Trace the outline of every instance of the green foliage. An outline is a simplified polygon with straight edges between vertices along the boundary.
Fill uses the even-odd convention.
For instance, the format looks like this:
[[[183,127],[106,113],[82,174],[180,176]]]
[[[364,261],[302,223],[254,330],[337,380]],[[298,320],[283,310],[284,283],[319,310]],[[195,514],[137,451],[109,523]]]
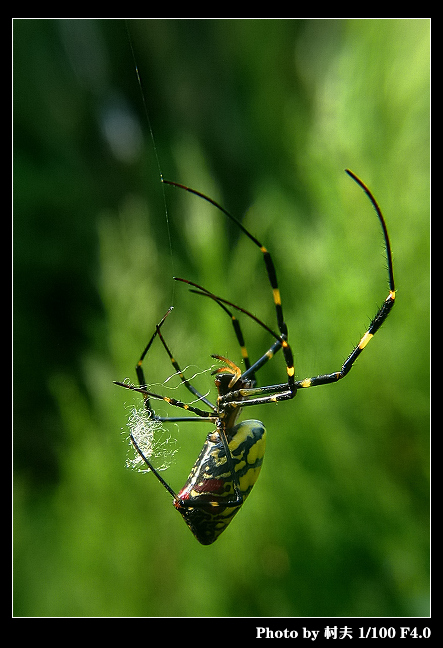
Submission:
[[[33,616],[415,616],[428,614],[429,469],[429,24],[428,20],[150,20],[144,21],[14,20],[14,394],[15,416],[14,451],[14,615]],[[212,393],[211,353],[241,360],[229,320],[217,305],[192,294],[171,276],[187,277],[239,304],[275,327],[272,299],[260,251],[218,212],[196,197],[161,185],[156,153],[163,177],[190,185],[223,203],[270,249],[275,261],[298,379],[339,369],[388,292],[380,226],[366,197],[342,170],[348,166],[368,184],[383,210],[391,237],[398,304],[344,382],[300,392],[294,401],[256,408],[246,416],[263,420],[269,433],[262,473],[251,496],[226,532],[211,547],[198,546],[155,478],[125,469],[127,418],[138,397],[114,386],[112,380],[135,379],[134,367],[155,326],[171,304],[175,307],[162,330],[179,364],[198,374],[195,387]],[[171,426],[179,448],[165,477],[177,491],[183,484],[209,430],[205,424]],[[172,367],[158,344],[146,360],[146,380],[168,395]],[[242,322],[250,356],[256,359],[273,341],[248,319]],[[261,385],[285,381],[284,359],[277,356],[259,375]],[[130,33],[155,142],[154,150],[126,30]],[[189,398],[179,387],[171,395]]]

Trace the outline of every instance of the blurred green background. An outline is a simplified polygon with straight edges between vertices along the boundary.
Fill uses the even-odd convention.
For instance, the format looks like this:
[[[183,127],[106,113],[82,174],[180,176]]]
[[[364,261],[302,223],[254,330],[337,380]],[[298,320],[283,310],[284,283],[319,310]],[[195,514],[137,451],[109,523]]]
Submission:
[[[14,615],[33,616],[415,616],[428,614],[429,460],[429,20],[283,20],[15,20],[13,25],[14,55]],[[241,361],[229,319],[217,305],[191,294],[171,276],[184,276],[245,307],[276,328],[272,300],[260,251],[216,210],[192,195],[160,184],[160,176],[190,185],[223,203],[273,252],[298,378],[338,370],[388,293],[380,225],[365,194],[342,171],[348,166],[371,187],[385,215],[392,241],[398,302],[391,315],[344,382],[299,392],[294,401],[249,409],[247,416],[263,420],[269,432],[263,473],[243,509],[213,546],[199,546],[155,478],[126,469],[128,412],[141,399],[113,385],[112,380],[135,379],[134,367],[156,324],[171,304],[175,307],[162,330],[177,359],[203,392],[212,391],[211,352]],[[178,446],[174,465],[163,475],[177,491],[183,484],[209,430],[205,424],[182,424],[169,429]],[[146,380],[163,393],[190,400],[186,390],[161,384],[173,372],[163,349],[155,345],[145,364]],[[250,355],[257,359],[273,341],[253,321],[241,320]],[[260,385],[285,381],[284,359],[278,356],[259,373]],[[131,50],[132,44],[143,88],[143,100]],[[161,402],[158,413],[177,415]]]

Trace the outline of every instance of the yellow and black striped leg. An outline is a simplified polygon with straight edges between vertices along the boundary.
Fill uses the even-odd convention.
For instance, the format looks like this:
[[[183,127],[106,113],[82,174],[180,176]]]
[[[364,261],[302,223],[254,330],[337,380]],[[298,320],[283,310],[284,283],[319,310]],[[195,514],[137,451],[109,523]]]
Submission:
[[[186,378],[177,362],[173,356],[162,335],[158,326],[157,331],[158,335],[170,359],[170,360],[180,379],[187,389],[201,401],[203,402],[215,412],[215,407],[204,395],[200,394]]]
[[[226,307],[224,303],[216,298],[216,296],[206,289],[192,282],[180,278],[174,277],[175,280],[180,281],[195,286],[199,290],[193,289],[189,290],[195,294],[212,298],[228,315],[231,319],[235,334],[240,347],[241,353],[246,369],[249,370],[251,366],[248,353],[239,321],[231,311]],[[254,376],[251,372],[250,379],[254,381]]]
[[[143,361],[149,350],[155,338],[159,333],[161,327],[172,310],[172,307],[170,307],[157,326],[153,334],[143,352],[137,364],[135,369],[138,381],[140,387],[146,386],[144,374],[142,366]],[[152,417],[155,417],[155,414],[151,406],[149,398],[147,394],[144,394],[144,403],[146,408],[150,413]],[[123,384],[123,386],[127,387],[129,385]],[[122,383],[114,383],[119,385]]]
[[[203,420],[206,421],[216,421],[218,417],[215,413],[206,411],[185,403],[176,399],[165,396],[149,391],[143,387],[138,387],[114,380],[114,384],[136,392],[141,393],[144,397],[151,398],[163,401],[171,405],[193,413],[197,415],[197,417],[179,417],[181,418],[162,417],[156,416],[151,407],[148,411],[152,412],[154,418],[159,421],[167,421],[171,422],[192,420],[191,421]]]
[[[242,223],[231,214],[218,203],[204,194],[181,184],[165,180],[161,180],[165,183],[185,190],[205,200],[216,207],[230,219],[235,222],[244,233],[262,252],[270,284],[272,289],[278,327],[282,344],[283,353],[287,367],[288,383],[291,389],[294,385],[294,372],[292,352],[287,340],[288,336],[287,326],[284,320],[281,299],[277,279],[275,267],[270,253],[263,244],[245,228]],[[226,303],[237,308],[234,304],[221,299],[216,299],[216,301]],[[245,313],[243,309],[238,309]],[[204,293],[208,292],[203,289]]]
[[[380,209],[374,197],[369,189],[353,172],[346,170],[348,174],[365,192],[369,198],[376,212],[382,227],[386,251],[389,286],[389,293],[385,301],[373,319],[367,331],[342,366],[340,371],[329,374],[324,374],[295,382],[295,388],[305,388],[332,383],[344,378],[350,370],[360,354],[387,318],[395,302],[395,290],[391,247],[385,221]]]
[[[243,379],[255,380],[255,373],[281,349],[283,349],[287,368],[288,382],[287,387],[290,389],[294,387],[294,368],[292,351],[288,343],[285,335],[279,335],[271,329],[254,315],[245,309],[221,297],[215,295],[206,289],[192,281],[181,278],[173,277],[176,280],[193,286],[199,290],[190,290],[194,293],[209,297],[218,303],[231,317],[235,328],[236,321],[241,337],[237,336],[242,350],[243,357],[247,356],[247,352],[242,337],[238,321],[224,305],[226,304],[245,314],[256,322],[273,336],[277,340],[265,354],[242,374]]]
[[[330,374],[324,374],[294,382],[296,388],[307,388],[315,386],[327,384],[338,381],[346,376],[360,354],[386,319],[395,302],[395,292],[391,291],[383,305],[376,315],[367,331],[361,339],[359,343],[354,349],[343,364],[341,370]]]
[[[296,396],[297,389],[289,389],[287,382],[282,384],[260,387],[249,389],[242,389],[231,392],[225,397],[221,399],[220,405],[223,407],[228,405],[233,408],[251,406],[283,401],[290,400]]]
[[[142,364],[157,334],[161,341],[169,357],[171,362],[179,377],[188,390],[200,400],[210,407],[215,412],[215,407],[206,397],[199,393],[185,377],[167,345],[160,330],[167,317],[174,308],[170,307],[162,319],[156,327],[155,331],[143,352],[136,366],[136,372],[140,388],[145,388],[146,384]],[[147,391],[143,391],[145,406],[154,418],[158,418],[155,414],[152,408]]]

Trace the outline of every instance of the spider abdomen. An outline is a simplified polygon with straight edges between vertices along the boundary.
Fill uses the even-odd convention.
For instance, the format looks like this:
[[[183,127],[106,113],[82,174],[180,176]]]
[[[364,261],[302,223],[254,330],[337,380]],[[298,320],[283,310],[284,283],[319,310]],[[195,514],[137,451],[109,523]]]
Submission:
[[[198,458],[192,469],[184,487],[180,491],[174,505],[180,512],[196,538],[203,544],[211,544],[224,530],[237,512],[252,489],[259,476],[265,450],[266,431],[262,423],[256,419],[242,422],[227,430],[229,455],[227,455],[223,441],[218,431],[209,434]]]

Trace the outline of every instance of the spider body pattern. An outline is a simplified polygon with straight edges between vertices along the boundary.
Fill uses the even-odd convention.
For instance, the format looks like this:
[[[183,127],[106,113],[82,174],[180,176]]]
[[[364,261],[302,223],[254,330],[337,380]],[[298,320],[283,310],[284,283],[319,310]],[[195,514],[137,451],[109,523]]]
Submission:
[[[225,448],[222,437],[223,432],[214,431],[209,434],[184,487],[179,491],[177,499],[174,503],[175,508],[180,512],[191,531],[202,544],[211,544],[227,526],[238,511],[249,494],[258,477],[262,464],[265,448],[266,430],[260,421],[248,420],[226,429],[228,444],[228,454]],[[188,502],[192,503],[193,507],[185,506]]]
[[[116,381],[117,385],[141,393],[150,418],[158,422],[206,422],[216,426],[207,436],[202,449],[183,488],[177,494],[168,484],[143,451],[132,432],[130,437],[135,450],[173,499],[173,503],[198,541],[204,545],[212,544],[225,529],[243,504],[258,478],[265,451],[266,431],[262,422],[255,420],[237,421],[243,408],[261,404],[274,403],[294,398],[298,390],[336,382],[346,376],[360,354],[387,318],[395,302],[395,291],[391,248],[385,221],[377,202],[368,188],[355,174],[346,169],[348,174],[365,192],[375,210],[382,227],[386,251],[389,286],[389,293],[363,336],[338,371],[296,380],[292,351],[288,341],[288,329],[285,323],[275,267],[270,253],[239,221],[211,198],[189,187],[165,180],[164,183],[187,191],[209,202],[231,219],[262,252],[274,302],[278,331],[273,330],[247,310],[189,280],[173,277],[178,281],[187,284],[192,292],[212,300],[230,317],[241,351],[244,367],[243,371],[231,360],[219,355],[213,355],[222,365],[213,371],[218,396],[214,405],[205,395],[199,393],[185,376],[163,337],[161,329],[172,308],[170,308],[156,327],[136,366],[139,387]],[[158,336],[181,382],[196,399],[192,405],[151,391],[147,388],[142,364],[152,344]],[[274,338],[274,342],[260,358],[251,364],[240,325],[233,311],[237,311],[253,320]],[[258,387],[255,374],[281,349],[286,367],[286,379],[283,383]],[[189,414],[179,416],[163,417],[156,415],[151,403],[152,399],[162,401]]]

